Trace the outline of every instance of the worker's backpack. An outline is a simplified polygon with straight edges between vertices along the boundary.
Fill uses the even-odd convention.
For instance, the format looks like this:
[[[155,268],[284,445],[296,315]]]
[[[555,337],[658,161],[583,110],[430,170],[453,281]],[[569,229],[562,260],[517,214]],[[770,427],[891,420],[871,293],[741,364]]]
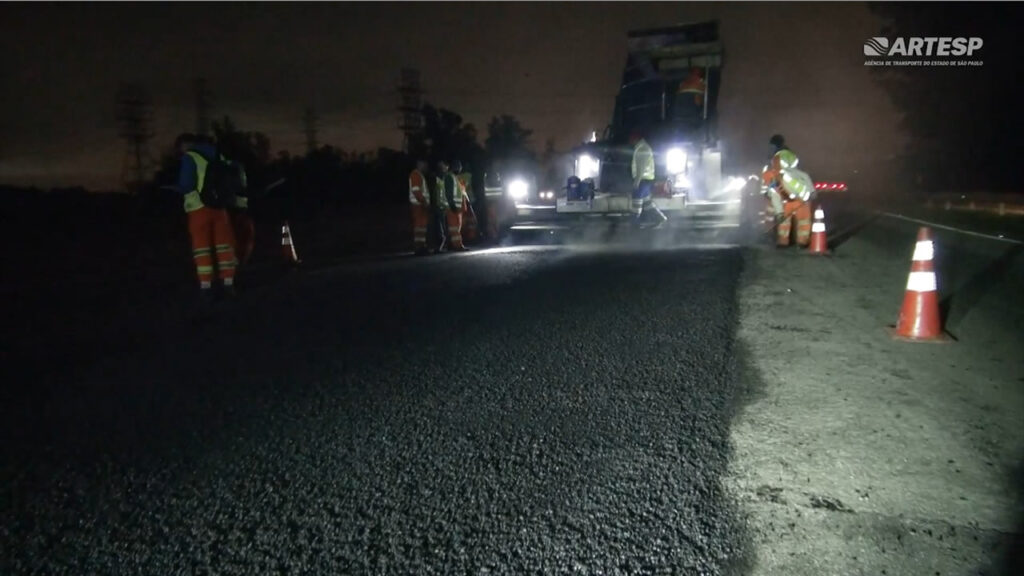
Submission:
[[[223,209],[234,205],[236,197],[244,195],[244,185],[239,167],[217,154],[208,162],[202,190],[200,190],[200,198],[205,206],[216,209]]]

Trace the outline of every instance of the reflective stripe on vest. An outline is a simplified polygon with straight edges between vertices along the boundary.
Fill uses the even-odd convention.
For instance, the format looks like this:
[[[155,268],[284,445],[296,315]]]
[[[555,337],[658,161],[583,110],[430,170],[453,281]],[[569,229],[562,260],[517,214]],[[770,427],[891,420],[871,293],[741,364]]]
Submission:
[[[192,151],[185,152],[194,162],[196,166],[196,189],[185,194],[184,199],[184,208],[186,212],[191,212],[199,209],[204,206],[200,198],[199,191],[203,189],[208,162],[201,154]]]
[[[810,197],[814,189],[813,184],[807,174],[799,170],[793,169],[784,169],[782,172],[782,182],[785,189],[789,194],[806,202]]]

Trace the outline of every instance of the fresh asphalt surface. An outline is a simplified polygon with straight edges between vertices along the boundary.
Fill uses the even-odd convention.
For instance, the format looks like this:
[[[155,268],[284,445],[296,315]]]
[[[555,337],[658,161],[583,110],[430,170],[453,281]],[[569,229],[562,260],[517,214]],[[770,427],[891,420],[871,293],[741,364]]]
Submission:
[[[175,298],[128,298],[97,313],[80,311],[51,335],[29,328],[52,309],[9,314],[12,332],[26,335],[5,345],[2,574],[178,574],[729,573],[741,565],[748,539],[720,483],[729,457],[729,423],[740,394],[734,344],[742,250],[713,241],[700,247],[650,250],[545,247],[356,262],[304,271],[251,287],[239,300],[200,318]]]

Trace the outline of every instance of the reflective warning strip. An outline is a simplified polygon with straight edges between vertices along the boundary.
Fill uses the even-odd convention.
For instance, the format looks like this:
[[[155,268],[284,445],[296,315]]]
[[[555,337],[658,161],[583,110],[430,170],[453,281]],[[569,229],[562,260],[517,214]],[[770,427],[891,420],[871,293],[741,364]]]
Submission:
[[[936,277],[934,272],[911,272],[908,277],[907,290],[918,292],[932,292],[936,291]]]
[[[824,212],[820,209],[816,209],[814,213],[814,218],[819,220],[823,220],[824,216]]]
[[[193,255],[195,256],[199,256],[209,254],[213,251],[209,248],[201,248],[193,250]]]
[[[207,274],[212,274],[214,269],[212,265],[202,265],[197,267],[197,272],[202,275]]]
[[[232,251],[232,247],[229,245],[217,245],[216,248],[216,252],[219,253],[224,253]]]
[[[820,222],[815,222],[812,226],[812,232],[818,233],[822,233],[826,232],[825,225],[824,223],[819,221]]]
[[[933,260],[934,252],[934,248],[933,241],[919,241],[916,243],[912,261],[929,261]]]

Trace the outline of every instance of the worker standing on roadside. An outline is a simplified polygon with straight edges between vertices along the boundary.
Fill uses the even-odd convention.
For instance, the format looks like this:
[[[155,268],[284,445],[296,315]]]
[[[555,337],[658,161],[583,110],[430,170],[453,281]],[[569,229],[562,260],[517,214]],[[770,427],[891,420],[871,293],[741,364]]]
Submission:
[[[462,232],[463,240],[472,242],[477,238],[478,232],[478,223],[475,211],[473,207],[475,195],[472,187],[473,183],[472,174],[468,171],[464,171],[460,161],[456,160],[454,163],[455,167],[454,171],[460,187],[463,193],[463,228]]]
[[[764,168],[762,176],[767,195],[776,216],[776,244],[779,248],[791,245],[792,221],[796,217],[796,226],[797,246],[809,246],[812,222],[811,198],[814,191],[813,182],[808,174],[798,169],[799,158],[787,147],[783,135],[775,134],[769,141],[773,149],[773,154],[769,164]]]
[[[427,240],[428,223],[431,218],[430,194],[426,179],[427,161],[418,158],[415,167],[409,175],[409,196],[413,233],[413,242],[415,255],[424,255],[428,253]]]
[[[435,165],[435,172],[432,179],[434,184],[430,188],[430,196],[431,214],[430,225],[432,229],[432,237],[438,242],[435,248],[430,251],[440,253],[446,250],[448,242],[446,231],[447,225],[447,202],[445,198],[443,174],[447,168],[447,164],[439,160]],[[442,165],[445,167],[443,171]]]
[[[450,170],[447,162],[442,161],[439,166],[442,177],[441,181],[443,194],[441,196],[442,202],[447,202],[447,212],[446,216],[448,232],[449,251],[466,251],[461,234],[462,223],[466,197],[465,192],[456,174],[461,171],[461,163],[456,159],[453,163],[455,171]]]
[[[631,207],[638,223],[641,221],[645,207],[651,207],[659,218],[658,227],[668,219],[653,202],[651,198],[654,186],[655,176],[655,163],[653,150],[644,138],[638,133],[634,133],[629,140],[634,147],[631,168],[631,172],[633,179],[634,190]]]
[[[184,209],[186,213],[201,297],[204,303],[213,302],[213,281],[215,269],[226,296],[234,296],[234,281],[236,264],[233,233],[228,212],[213,198],[218,198],[218,192],[210,184],[208,167],[220,158],[213,143],[189,134],[183,134],[177,138],[177,147],[182,156],[177,188],[184,194]]]
[[[243,267],[247,264],[253,253],[255,244],[255,229],[254,222],[249,212],[249,199],[247,173],[242,163],[234,163],[238,170],[241,183],[241,192],[235,196],[234,201],[228,208],[236,243],[238,266]]]

